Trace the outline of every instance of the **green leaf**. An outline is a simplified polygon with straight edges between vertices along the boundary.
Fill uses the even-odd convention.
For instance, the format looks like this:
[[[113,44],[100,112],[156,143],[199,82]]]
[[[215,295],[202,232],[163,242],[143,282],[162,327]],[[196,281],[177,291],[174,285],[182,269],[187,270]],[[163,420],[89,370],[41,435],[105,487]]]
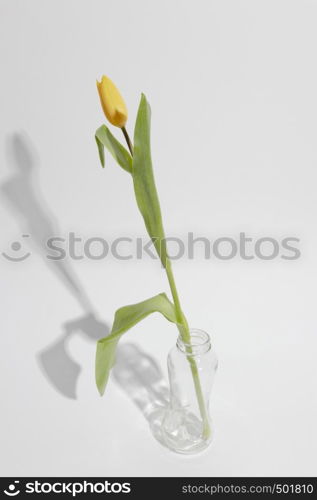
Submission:
[[[143,218],[148,232],[164,267],[166,267],[167,251],[160,206],[153,173],[151,156],[150,135],[150,130],[151,110],[144,94],[142,94],[137,116],[134,133],[133,165],[132,172],[135,194],[138,206]]]
[[[158,312],[165,316],[165,318],[172,322],[177,323],[175,311],[173,303],[169,300],[165,293],[162,293],[142,302],[122,307],[116,311],[111,332],[108,336],[103,338],[98,341],[97,346],[95,370],[96,384],[101,395],[104,393],[111,369],[115,361],[115,353],[118,342],[124,333],[153,312]]]
[[[100,160],[103,168],[105,164],[104,151],[105,146],[120,166],[125,170],[130,173],[132,173],[132,158],[130,154],[118,140],[113,136],[108,128],[104,125],[100,126],[95,133],[95,137],[98,148]]]

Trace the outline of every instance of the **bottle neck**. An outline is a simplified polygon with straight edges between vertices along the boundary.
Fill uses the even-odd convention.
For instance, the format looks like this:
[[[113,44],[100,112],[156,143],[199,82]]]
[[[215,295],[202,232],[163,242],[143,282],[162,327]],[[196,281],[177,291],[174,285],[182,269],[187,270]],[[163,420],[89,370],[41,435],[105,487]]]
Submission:
[[[176,345],[179,351],[187,355],[194,356],[199,356],[208,352],[211,348],[211,343],[209,335],[205,332],[201,330],[195,329],[190,329],[190,343],[185,343],[179,335]]]

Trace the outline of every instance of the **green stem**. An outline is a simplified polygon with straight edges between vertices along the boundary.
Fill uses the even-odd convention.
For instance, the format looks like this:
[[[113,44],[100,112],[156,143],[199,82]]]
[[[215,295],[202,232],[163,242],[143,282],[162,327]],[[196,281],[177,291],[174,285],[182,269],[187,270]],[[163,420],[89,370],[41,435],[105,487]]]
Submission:
[[[191,348],[187,346],[186,350],[188,351],[187,359],[190,365],[200,413],[203,423],[203,434],[204,438],[210,437],[211,431],[209,421],[208,414],[202,389],[198,370],[196,362],[192,354]],[[167,257],[166,264],[166,272],[172,295],[176,313],[177,320],[180,325],[179,331],[183,342],[190,346],[191,340],[189,327],[185,316],[182,311],[171,264],[170,260]]]
[[[131,154],[132,157],[133,155],[133,146],[128,133],[124,125],[121,129],[123,133],[125,139],[127,143],[129,150]]]

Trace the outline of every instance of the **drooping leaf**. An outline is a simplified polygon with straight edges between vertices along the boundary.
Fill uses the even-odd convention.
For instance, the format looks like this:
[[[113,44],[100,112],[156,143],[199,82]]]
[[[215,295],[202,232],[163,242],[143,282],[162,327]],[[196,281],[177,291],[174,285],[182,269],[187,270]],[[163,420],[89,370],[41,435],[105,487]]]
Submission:
[[[132,172],[132,158],[129,152],[125,148],[112,134],[108,128],[104,125],[100,126],[95,133],[95,137],[98,148],[100,160],[103,167],[105,166],[104,148],[105,146],[120,166],[125,170],[130,173]]]
[[[153,312],[158,312],[165,316],[165,318],[172,322],[177,323],[175,311],[173,303],[172,304],[164,292],[142,302],[122,307],[116,311],[111,332],[108,336],[101,339],[97,342],[96,363],[95,368],[96,384],[101,395],[103,394],[108,380],[110,371],[115,361],[115,353],[118,342],[124,333]]]
[[[134,133],[133,165],[132,172],[135,194],[138,206],[144,220],[149,235],[153,241],[154,245],[164,267],[166,266],[167,251],[160,206],[153,173],[151,156],[150,133],[151,110],[144,94],[142,94],[137,116]]]

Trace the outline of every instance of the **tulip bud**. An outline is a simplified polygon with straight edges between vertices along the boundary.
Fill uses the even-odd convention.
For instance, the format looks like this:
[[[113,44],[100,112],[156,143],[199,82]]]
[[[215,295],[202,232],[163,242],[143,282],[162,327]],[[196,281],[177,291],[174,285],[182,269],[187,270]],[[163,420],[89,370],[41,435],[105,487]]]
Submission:
[[[106,117],[111,124],[115,126],[120,128],[124,127],[127,121],[128,115],[127,109],[125,103],[118,90],[110,78],[102,76],[101,82],[96,81],[102,107]]]

